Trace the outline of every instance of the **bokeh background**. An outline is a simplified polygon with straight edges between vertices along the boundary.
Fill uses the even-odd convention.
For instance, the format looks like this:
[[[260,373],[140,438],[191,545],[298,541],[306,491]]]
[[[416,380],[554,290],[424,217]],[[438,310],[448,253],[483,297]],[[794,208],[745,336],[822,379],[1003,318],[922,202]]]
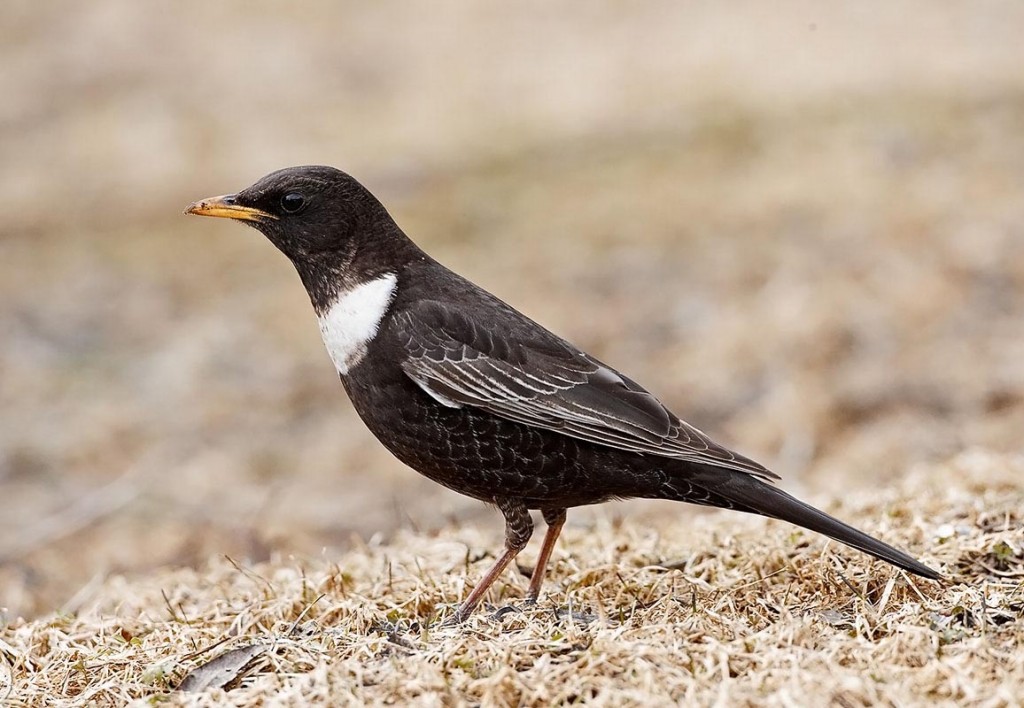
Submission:
[[[313,314],[292,268],[257,232],[220,221],[186,218],[181,209],[194,199],[240,189],[274,168],[303,163],[331,163],[359,177],[386,203],[409,234],[436,257],[647,386],[688,420],[781,473],[787,488],[819,499],[889,483],[915,465],[974,447],[1020,452],[1024,389],[1024,4],[1012,1],[569,3],[230,2],[8,1],[0,7],[0,609],[8,617],[75,608],[75,597],[104,574],[196,564],[215,552],[259,560],[274,552],[313,555],[404,526],[435,530],[456,522],[502,530],[496,514],[418,477],[390,457],[358,422],[322,348]],[[659,514],[706,513],[690,507],[633,502],[569,515],[578,524],[597,513],[631,516],[630,524],[654,523]]]

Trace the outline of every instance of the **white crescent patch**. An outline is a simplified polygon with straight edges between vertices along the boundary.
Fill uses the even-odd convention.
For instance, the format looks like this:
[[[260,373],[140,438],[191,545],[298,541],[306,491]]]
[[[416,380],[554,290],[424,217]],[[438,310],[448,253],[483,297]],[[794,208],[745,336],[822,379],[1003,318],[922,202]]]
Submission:
[[[326,349],[338,372],[343,375],[359,363],[365,354],[369,343],[377,334],[381,321],[389,308],[396,292],[397,278],[395,274],[387,274],[374,280],[363,283],[340,293],[336,301],[319,320],[319,326]]]

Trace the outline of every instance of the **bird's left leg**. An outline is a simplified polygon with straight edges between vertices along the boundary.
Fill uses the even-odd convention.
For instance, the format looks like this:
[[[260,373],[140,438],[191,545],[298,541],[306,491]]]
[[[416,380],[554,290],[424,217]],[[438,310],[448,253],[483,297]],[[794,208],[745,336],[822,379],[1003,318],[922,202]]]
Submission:
[[[533,532],[533,522],[525,506],[519,501],[506,499],[497,502],[498,507],[505,517],[506,529],[505,550],[476,586],[454,615],[454,621],[460,623],[466,620],[476,608],[484,595],[494,582],[518,554],[527,544]]]
[[[547,525],[547,529],[531,578],[526,598],[528,602],[534,602],[538,599],[550,557],[566,519],[566,509],[546,510],[542,514]]]

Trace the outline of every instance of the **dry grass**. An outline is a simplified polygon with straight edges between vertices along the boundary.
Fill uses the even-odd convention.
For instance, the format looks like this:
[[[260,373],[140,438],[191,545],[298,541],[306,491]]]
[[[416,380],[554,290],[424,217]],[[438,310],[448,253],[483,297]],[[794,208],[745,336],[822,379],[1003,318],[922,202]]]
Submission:
[[[182,1],[152,7],[128,0],[0,2],[0,500],[0,607],[7,616],[30,618],[55,611],[93,576],[192,565],[218,553],[266,561],[271,553],[341,552],[353,536],[487,520],[480,506],[409,472],[372,439],[343,397],[301,287],[287,262],[254,232],[182,217],[182,206],[198,197],[237,188],[286,163],[326,162],[349,170],[372,188],[427,251],[645,385],[681,416],[782,474],[790,489],[823,493],[890,483],[911,465],[974,447],[1017,453],[1024,410],[1024,199],[1024,5],[1018,2],[883,0],[852,6],[780,0],[767,13],[761,4],[492,3],[308,2],[301,13],[276,3]]]
[[[554,564],[546,595],[535,609],[521,606],[525,578],[507,575],[491,593],[491,606],[457,629],[439,624],[486,565],[499,537],[455,528],[433,537],[404,531],[392,543],[361,545],[335,559],[276,558],[253,566],[218,557],[198,569],[165,570],[140,577],[113,576],[81,591],[78,612],[15,623],[0,632],[0,647],[11,706],[52,704],[58,695],[70,705],[140,703],[171,705],[221,704],[238,706],[323,704],[544,705],[587,701],[596,705],[647,705],[681,701],[726,705],[908,705],[920,703],[989,706],[1019,705],[1024,676],[1024,459],[975,452],[910,474],[899,488],[853,496],[834,510],[891,542],[918,550],[951,578],[947,585],[921,581],[783,524],[737,514],[693,515],[681,509],[676,520],[650,527],[642,517],[567,530]],[[191,693],[172,690],[186,674],[235,649],[252,659],[220,676],[226,687]]]

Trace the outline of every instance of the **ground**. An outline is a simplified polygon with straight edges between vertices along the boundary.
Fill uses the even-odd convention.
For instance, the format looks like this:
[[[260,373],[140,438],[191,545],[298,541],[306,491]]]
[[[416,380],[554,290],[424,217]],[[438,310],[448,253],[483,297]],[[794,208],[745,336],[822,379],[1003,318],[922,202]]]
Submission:
[[[104,579],[82,591],[66,614],[11,625],[0,638],[0,651],[13,668],[12,705],[35,705],[61,694],[74,704],[205,705],[211,700],[236,706],[381,703],[431,705],[552,705],[584,701],[600,705],[704,704],[759,705],[1019,705],[1024,672],[1024,592],[1020,581],[1024,574],[1024,463],[977,452],[963,454],[947,465],[915,469],[896,489],[851,495],[832,510],[903,547],[926,548],[922,557],[948,575],[944,582],[924,581],[780,523],[729,514],[680,518],[654,526],[627,519],[569,531],[556,555],[546,594],[534,607],[522,602],[529,567],[501,579],[488,605],[461,627],[442,624],[489,561],[500,536],[451,527],[436,534],[401,532],[389,543],[359,544],[334,558],[279,556],[254,564],[223,556],[199,567]]]
[[[587,676],[577,661],[608,661],[596,701],[660,691],[666,697],[767,696],[797,704],[834,674],[855,699],[909,704],[944,696],[961,703],[999,705],[998,675],[1011,675],[1016,581],[967,562],[990,552],[1010,563],[1020,548],[1019,483],[1024,397],[1024,6],[1014,2],[877,2],[823,7],[816,3],[627,5],[312,3],[302,13],[268,3],[55,2],[0,7],[0,621],[0,682],[7,661],[21,696],[109,690],[110,675],[139,677],[164,654],[177,674],[204,662],[238,617],[234,643],[281,635],[299,618],[319,628],[293,653],[267,652],[227,702],[255,701],[255,686],[321,689],[388,648],[381,621],[427,622],[437,609],[457,601],[501,539],[495,512],[438,487],[395,462],[360,426],[322,348],[312,312],[290,265],[253,230],[180,214],[196,198],[237,190],[278,166],[317,162],[345,168],[369,185],[413,238],[436,257],[649,388],[682,417],[782,475],[782,485],[935,562],[955,579],[949,587],[919,582],[782,525],[675,505],[631,502],[572,511],[544,608],[580,603],[600,620],[582,626],[537,614],[478,619],[469,633],[392,628],[412,648],[370,666],[360,699],[381,700],[402,679],[425,674],[467,700],[543,701]],[[429,583],[405,565],[387,593],[379,585],[385,555],[441,569]],[[146,701],[174,682],[150,677],[123,690]],[[931,664],[893,639],[932,642]],[[508,578],[492,602],[513,602],[523,585]],[[651,660],[614,676],[618,660],[647,653]],[[42,666],[78,662],[88,670],[52,676]],[[998,610],[982,611],[976,595],[999,591]],[[107,640],[114,629],[129,633],[121,654]],[[637,569],[662,563],[684,565],[672,572]],[[167,608],[161,589],[195,621]],[[929,671],[899,673],[914,660]]]

